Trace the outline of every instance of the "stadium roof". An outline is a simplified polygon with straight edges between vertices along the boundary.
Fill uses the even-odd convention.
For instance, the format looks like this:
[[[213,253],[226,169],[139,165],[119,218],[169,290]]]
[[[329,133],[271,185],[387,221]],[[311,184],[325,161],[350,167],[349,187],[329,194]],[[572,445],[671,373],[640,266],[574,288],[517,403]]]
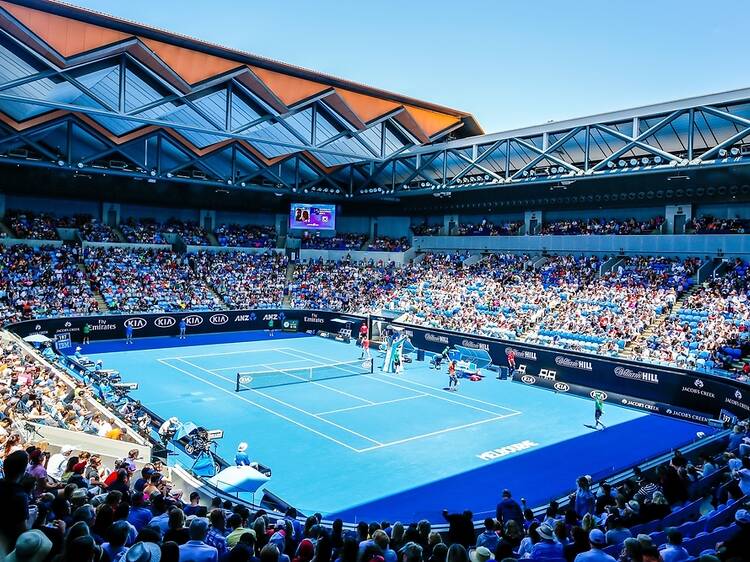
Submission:
[[[305,165],[315,170],[326,170],[352,162],[378,161],[413,147],[428,144],[450,135],[455,139],[483,132],[470,114],[357,83],[66,4],[44,0],[0,0],[0,28],[3,34],[0,52],[0,81],[2,121],[17,131],[58,119],[65,112],[85,114],[85,123],[119,145],[162,128],[180,148],[201,156],[228,143],[238,143],[260,166],[272,164],[293,154],[305,156]]]

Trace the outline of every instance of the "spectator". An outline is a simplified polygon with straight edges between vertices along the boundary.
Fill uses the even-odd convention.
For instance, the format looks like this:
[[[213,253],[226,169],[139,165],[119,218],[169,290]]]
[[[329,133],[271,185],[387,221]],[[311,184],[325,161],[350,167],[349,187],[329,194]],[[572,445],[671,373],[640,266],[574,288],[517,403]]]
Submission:
[[[603,552],[602,549],[606,547],[607,543],[604,533],[598,529],[594,529],[589,534],[590,550],[579,554],[574,558],[575,562],[615,562],[615,559],[611,556]]]
[[[496,511],[496,519],[502,526],[506,525],[508,521],[512,520],[518,523],[523,523],[523,513],[521,507],[516,500],[513,499],[509,490],[505,489],[502,493],[502,500],[497,504]]]
[[[207,544],[205,540],[208,533],[209,523],[207,519],[203,518],[196,518],[191,523],[189,529],[189,541],[179,547],[180,551],[180,562],[218,562],[218,553],[216,548]],[[260,559],[263,560],[263,555]]]

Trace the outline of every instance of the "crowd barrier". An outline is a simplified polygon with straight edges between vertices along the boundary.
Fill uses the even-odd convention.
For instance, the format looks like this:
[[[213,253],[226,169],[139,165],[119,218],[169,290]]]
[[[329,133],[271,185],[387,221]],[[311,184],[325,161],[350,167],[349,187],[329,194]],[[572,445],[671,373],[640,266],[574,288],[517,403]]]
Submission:
[[[539,253],[612,255],[629,254],[653,256],[741,257],[746,260],[750,254],[750,234],[714,235],[689,234],[691,235],[587,235],[511,236],[430,236],[414,237],[414,246],[421,251],[466,251]]]
[[[750,386],[735,380],[710,374],[636,362],[623,359],[562,350],[514,341],[508,341],[404,324],[384,316],[370,316],[370,321],[379,320],[405,329],[415,347],[426,351],[441,352],[445,347],[458,345],[487,351],[496,366],[508,367],[508,354],[512,349],[515,359],[515,382],[582,396],[592,396],[597,393],[608,402],[615,402],[642,410],[705,423],[728,412],[741,419],[750,417]],[[189,335],[267,329],[270,320],[276,329],[293,332],[356,333],[361,323],[367,321],[367,317],[328,311],[288,309],[257,309],[250,310],[103,315],[41,319],[20,322],[6,327],[21,338],[39,333],[60,342],[73,344],[81,340],[84,325],[90,324],[90,340],[123,339],[126,326],[132,326],[135,338],[173,336],[178,334],[180,320],[185,319]]]
[[[432,352],[441,352],[447,346],[459,346],[487,350],[496,366],[509,368],[508,354],[512,351],[515,361],[514,381],[521,384],[540,387],[557,392],[592,397],[597,394],[607,402],[702,423],[721,418],[723,410],[741,419],[750,418],[750,385],[731,379],[710,374],[636,362],[623,359],[562,350],[514,341],[509,341],[420,327],[393,321],[387,317],[371,316],[371,320],[380,320],[405,330],[415,347]]]
[[[327,311],[288,309],[255,309],[249,310],[128,314],[95,315],[71,317],[59,317],[24,321],[7,326],[8,330],[23,338],[37,333],[59,342],[69,341],[73,343],[81,341],[83,328],[87,323],[90,327],[90,339],[94,341],[112,339],[124,339],[126,326],[133,328],[133,338],[174,336],[178,333],[180,323],[184,318],[188,334],[200,334],[267,329],[271,320],[275,329],[293,332],[321,331],[339,333],[341,329],[357,329],[360,324],[366,321],[366,317]]]

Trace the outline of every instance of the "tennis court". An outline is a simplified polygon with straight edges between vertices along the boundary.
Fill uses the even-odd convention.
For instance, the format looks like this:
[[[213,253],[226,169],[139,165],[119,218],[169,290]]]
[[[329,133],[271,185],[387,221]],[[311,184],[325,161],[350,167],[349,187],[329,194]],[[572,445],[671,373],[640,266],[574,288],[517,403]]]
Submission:
[[[270,490],[302,511],[356,519],[412,519],[426,517],[438,521],[440,510],[472,508],[478,516],[492,512],[501,490],[507,486],[534,503],[543,503],[572,486],[576,477],[588,473],[598,477],[693,440],[700,426],[607,404],[604,420],[609,429],[597,432],[584,427],[592,422],[592,401],[489,378],[479,382],[463,382],[456,393],[445,391],[447,374],[429,369],[426,362],[411,363],[402,376],[382,373],[377,352],[373,349],[374,369],[358,359],[360,351],[356,346],[311,336],[281,334],[272,339],[254,334],[250,341],[189,340],[177,348],[173,339],[138,342],[140,349],[129,350],[125,345],[93,344],[83,351],[123,373],[123,379],[140,383],[134,395],[163,418],[174,415],[210,429],[221,428],[226,434],[217,451],[231,461],[239,441],[248,441],[250,457],[273,468]],[[629,451],[603,445],[627,441],[640,443]],[[236,392],[239,372],[243,373],[242,392]]]

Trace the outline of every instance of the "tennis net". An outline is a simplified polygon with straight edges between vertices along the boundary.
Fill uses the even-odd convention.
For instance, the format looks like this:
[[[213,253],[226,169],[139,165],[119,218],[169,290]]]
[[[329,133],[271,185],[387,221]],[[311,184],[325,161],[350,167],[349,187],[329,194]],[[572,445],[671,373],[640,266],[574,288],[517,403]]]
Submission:
[[[355,376],[373,373],[373,358],[363,360],[351,361],[299,368],[278,368],[236,373],[236,392],[258,389],[328,380]]]

